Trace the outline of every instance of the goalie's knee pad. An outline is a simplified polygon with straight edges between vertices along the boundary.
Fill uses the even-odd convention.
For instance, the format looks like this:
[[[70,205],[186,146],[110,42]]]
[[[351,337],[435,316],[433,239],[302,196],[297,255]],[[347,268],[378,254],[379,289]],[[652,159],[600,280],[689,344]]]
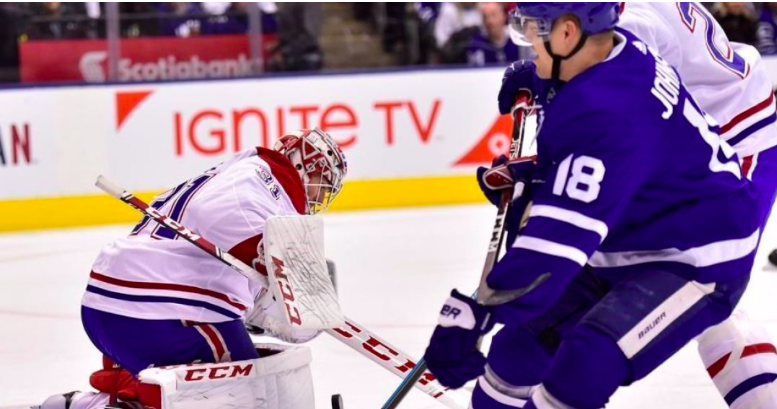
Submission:
[[[140,385],[138,389],[141,403],[155,409],[218,409],[226,407],[252,409],[308,409],[314,407],[312,378],[309,366],[311,355],[309,349],[305,347],[276,345],[272,344],[257,344],[261,357],[257,359],[213,364],[201,364],[160,368],[149,368],[139,374]]]
[[[746,315],[736,311],[731,317],[722,323],[705,331],[698,339],[700,355],[710,376],[721,394],[732,409],[768,409],[777,407],[777,353],[773,342],[763,328],[750,322]]]

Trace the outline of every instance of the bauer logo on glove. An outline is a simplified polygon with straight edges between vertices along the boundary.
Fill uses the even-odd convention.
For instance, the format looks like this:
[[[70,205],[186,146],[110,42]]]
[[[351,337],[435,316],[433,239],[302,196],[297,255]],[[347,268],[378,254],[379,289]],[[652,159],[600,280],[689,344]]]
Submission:
[[[439,325],[443,327],[459,327],[470,330],[475,328],[476,321],[472,310],[469,305],[456,298],[451,297],[446,302],[441,311],[439,319]]]

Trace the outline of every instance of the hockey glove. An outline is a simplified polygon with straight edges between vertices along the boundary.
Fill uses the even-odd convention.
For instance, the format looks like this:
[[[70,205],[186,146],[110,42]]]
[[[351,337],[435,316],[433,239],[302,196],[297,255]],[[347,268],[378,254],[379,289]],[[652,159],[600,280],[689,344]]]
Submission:
[[[491,168],[479,167],[477,171],[478,184],[489,202],[498,207],[503,190],[510,190],[514,200],[524,195],[523,189],[531,183],[531,179],[535,169],[534,157],[526,157],[517,159],[512,161],[508,161],[507,157],[503,155],[493,161]]]
[[[539,86],[541,80],[535,75],[536,69],[534,62],[526,60],[520,60],[511,64],[506,70],[503,76],[502,83],[498,96],[499,113],[508,115],[511,111],[519,92],[524,91],[529,93],[532,99],[536,98],[540,91]]]
[[[486,359],[477,348],[478,339],[493,328],[493,321],[488,307],[479,305],[471,298],[461,294],[455,288],[441,310],[438,325],[433,333],[428,347],[425,354],[425,359],[429,369],[438,379],[442,385],[453,388],[458,388],[462,386],[468,381],[476,378],[485,372]]]

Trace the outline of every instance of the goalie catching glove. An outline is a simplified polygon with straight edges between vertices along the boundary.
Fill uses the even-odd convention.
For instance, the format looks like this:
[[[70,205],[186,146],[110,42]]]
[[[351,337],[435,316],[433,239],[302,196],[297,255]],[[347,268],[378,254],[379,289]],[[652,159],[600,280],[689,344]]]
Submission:
[[[263,289],[256,298],[254,308],[246,316],[245,320],[248,331],[254,333],[268,335],[278,339],[282,341],[295,344],[308,342],[318,336],[322,331],[318,330],[295,327],[287,323],[283,316],[285,307],[282,302],[277,302],[270,291]],[[256,331],[260,329],[263,331]]]
[[[321,332],[320,330],[315,330],[296,328],[286,323],[282,314],[285,306],[277,301],[270,291],[263,289],[256,298],[254,304],[254,309],[247,314],[245,322],[247,330],[251,333],[258,335],[269,335],[285,342],[294,343],[303,343],[311,340],[318,336]],[[329,277],[336,291],[337,286],[336,265],[334,261],[327,259],[326,264]],[[264,256],[262,248],[260,257]]]

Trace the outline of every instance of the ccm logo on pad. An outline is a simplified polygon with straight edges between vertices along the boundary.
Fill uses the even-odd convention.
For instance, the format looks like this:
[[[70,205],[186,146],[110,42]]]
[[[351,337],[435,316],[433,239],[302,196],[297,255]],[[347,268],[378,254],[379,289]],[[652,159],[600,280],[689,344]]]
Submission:
[[[241,377],[245,377],[250,375],[253,369],[253,364],[248,364],[244,366],[238,365],[231,365],[219,366],[208,368],[198,368],[188,369],[184,378],[184,381],[189,382],[194,382],[206,379],[219,379]]]

